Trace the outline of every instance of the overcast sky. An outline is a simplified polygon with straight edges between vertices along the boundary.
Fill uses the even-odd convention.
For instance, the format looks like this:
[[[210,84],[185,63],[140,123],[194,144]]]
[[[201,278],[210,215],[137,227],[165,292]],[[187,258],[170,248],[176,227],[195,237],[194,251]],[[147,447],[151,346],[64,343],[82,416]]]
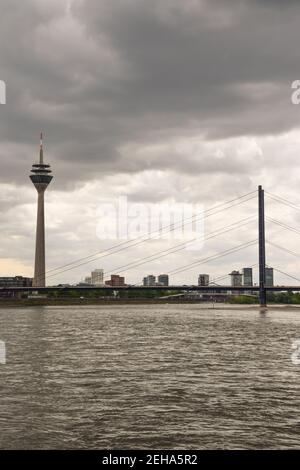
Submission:
[[[291,103],[291,83],[300,78],[300,50],[299,46],[300,2],[275,0],[79,0],[0,0],[0,80],[6,81],[7,105],[0,105],[0,199],[1,221],[0,244],[0,275],[32,275],[36,216],[36,192],[28,177],[32,163],[38,159],[39,133],[43,130],[45,137],[45,159],[52,167],[54,179],[46,193],[47,235],[47,270],[55,268],[117,244],[119,240],[99,240],[96,229],[101,221],[99,207],[105,202],[115,203],[120,196],[127,196],[130,202],[146,204],[175,203],[202,204],[204,210],[255,190],[260,183],[270,192],[300,204],[300,107]],[[169,272],[188,263],[257,238],[257,224],[253,221],[239,229],[207,241],[198,253],[184,250],[126,271],[126,280],[137,283],[145,274]],[[154,240],[50,278],[49,283],[80,281],[91,269],[98,268],[118,273],[121,266],[177,244],[183,240]],[[171,278],[171,282],[196,283],[199,272],[218,276],[257,262],[257,248],[253,247],[214,262],[203,264]],[[206,234],[257,213],[256,199],[209,218],[204,225]],[[299,258],[268,244],[267,260],[269,264],[300,279]],[[300,254],[299,235],[268,222],[267,239]],[[300,212],[266,199],[266,211],[268,215],[300,230]],[[276,283],[296,283],[277,272]]]

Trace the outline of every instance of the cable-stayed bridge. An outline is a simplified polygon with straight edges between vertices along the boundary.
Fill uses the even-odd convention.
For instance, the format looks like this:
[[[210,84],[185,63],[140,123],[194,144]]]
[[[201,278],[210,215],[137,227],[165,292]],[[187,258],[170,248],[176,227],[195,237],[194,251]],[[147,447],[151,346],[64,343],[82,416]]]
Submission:
[[[297,277],[287,273],[282,269],[274,267],[274,270],[293,280],[293,286],[267,286],[265,277],[266,261],[266,244],[291,256],[300,258],[300,254],[286,247],[265,239],[265,223],[271,224],[296,235],[300,235],[300,230],[280,220],[270,217],[265,217],[265,193],[260,185],[257,191],[253,191],[205,210],[202,214],[197,214],[180,222],[181,227],[194,222],[199,218],[206,219],[225,212],[258,198],[258,212],[206,234],[203,238],[204,242],[243,228],[258,221],[258,237],[209,256],[198,258],[191,262],[171,270],[167,274],[176,275],[210,262],[216,261],[251,247],[258,246],[258,263],[252,266],[259,266],[259,285],[249,286],[235,286],[218,284],[229,274],[215,278],[210,286],[183,285],[157,286],[142,286],[138,285],[116,286],[69,286],[25,287],[1,287],[0,291],[11,292],[43,292],[79,290],[83,292],[99,290],[105,291],[160,290],[210,292],[243,292],[247,291],[258,292],[261,305],[266,305],[266,291],[300,291],[300,281]],[[55,277],[104,258],[109,258],[135,247],[142,246],[154,234],[152,232],[132,240],[126,240],[109,248],[72,261],[52,269],[47,272],[48,283],[52,283]],[[193,243],[195,238],[175,245],[167,249],[158,251],[149,255],[114,268],[114,269],[105,273],[107,274],[127,272],[138,267],[166,257],[171,254],[177,253],[185,249],[188,243]],[[296,210],[300,210],[299,206],[288,200],[272,193],[266,192],[266,196],[274,202]],[[179,227],[172,224],[159,229],[160,235],[170,233]]]

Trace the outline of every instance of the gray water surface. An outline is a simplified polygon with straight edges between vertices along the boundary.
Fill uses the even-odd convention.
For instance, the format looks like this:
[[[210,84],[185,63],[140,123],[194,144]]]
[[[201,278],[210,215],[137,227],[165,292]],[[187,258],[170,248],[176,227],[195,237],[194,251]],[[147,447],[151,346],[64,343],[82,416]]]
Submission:
[[[115,305],[91,307],[49,307],[13,309],[0,309],[0,340],[5,341],[7,350],[7,363],[0,366],[0,449],[7,449],[139,449],[241,449],[300,448],[300,365],[293,364],[291,357],[293,340],[300,339],[300,311],[286,310],[270,310],[264,315],[251,308],[220,309],[214,310],[197,305]]]

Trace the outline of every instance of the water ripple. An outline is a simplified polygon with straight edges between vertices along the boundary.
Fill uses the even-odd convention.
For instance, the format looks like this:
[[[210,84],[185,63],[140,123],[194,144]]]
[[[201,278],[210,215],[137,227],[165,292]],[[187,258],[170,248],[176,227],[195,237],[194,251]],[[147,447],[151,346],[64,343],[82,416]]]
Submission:
[[[300,337],[300,316],[296,311],[272,310],[262,317],[256,309],[209,310],[197,305],[117,306],[109,307],[53,307],[0,310],[0,339],[6,342],[8,356],[6,365],[0,365],[0,423],[1,427],[0,444],[1,449],[70,449],[74,448],[211,449],[300,448],[300,366],[293,365],[291,358],[291,342]]]

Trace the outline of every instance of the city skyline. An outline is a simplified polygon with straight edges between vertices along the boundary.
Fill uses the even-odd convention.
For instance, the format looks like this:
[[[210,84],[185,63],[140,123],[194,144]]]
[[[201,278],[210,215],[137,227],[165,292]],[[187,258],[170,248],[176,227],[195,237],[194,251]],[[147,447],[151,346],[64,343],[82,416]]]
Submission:
[[[100,2],[79,2],[75,0],[46,3],[30,1],[24,6],[17,5],[21,16],[8,14],[17,6],[14,1],[2,1],[6,13],[6,23],[0,32],[3,78],[7,87],[7,103],[0,108],[1,161],[0,198],[2,221],[0,252],[0,275],[33,276],[36,196],[27,179],[28,170],[36,154],[36,142],[41,128],[45,131],[47,159],[55,170],[55,179],[47,196],[47,270],[74,260],[111,247],[114,242],[97,238],[98,206],[126,194],[131,202],[154,204],[159,202],[203,204],[204,210],[256,189],[260,183],[269,191],[298,203],[298,157],[300,108],[291,103],[291,85],[298,77],[298,62],[290,42],[298,37],[298,24],[294,19],[300,8],[295,2],[282,11],[277,2],[241,3],[238,9],[223,1],[200,3],[189,1],[187,9],[177,0],[172,5],[155,1],[151,12],[147,2],[133,0],[125,6],[118,2],[105,6]],[[183,251],[147,265],[147,272],[162,272],[198,258],[216,253],[256,237],[257,228],[254,220],[242,229],[208,241],[199,253]],[[172,241],[155,240],[103,262],[105,272],[116,271],[119,266],[172,246]],[[227,273],[229,268],[251,265],[257,260],[257,248],[251,248],[218,261],[202,265],[199,271],[215,273],[216,277]],[[257,213],[256,200],[205,221],[205,234],[227,224]],[[267,263],[298,277],[298,258],[267,245]],[[266,197],[266,213],[293,226],[299,223],[299,211],[278,205]],[[280,245],[287,242],[293,251],[298,252],[298,235],[285,231],[267,222],[267,236]],[[85,267],[49,279],[49,283],[75,282],[85,276]],[[199,268],[175,277],[176,283],[192,283],[198,276]],[[250,45],[242,41],[244,33],[251,30],[249,19],[255,21],[257,34]],[[145,275],[143,266],[128,273],[128,282],[136,283]],[[294,282],[278,272],[278,283],[288,284]],[[276,24],[285,32],[278,45]],[[256,42],[263,41],[266,46],[264,51],[257,47]],[[290,179],[281,178],[288,166]],[[268,20],[275,26],[270,29],[264,27]],[[141,32],[146,21],[146,38]],[[11,36],[17,29],[18,38]],[[275,62],[266,60],[265,54]]]
[[[215,277],[213,273],[199,274],[198,277],[198,282],[194,279],[191,285],[197,285],[201,286],[216,285],[235,286],[233,285],[248,286],[257,286],[259,279],[258,266],[256,269],[252,267],[246,267],[239,270],[234,270],[226,276],[226,274],[220,278]],[[125,281],[127,275],[124,271],[121,277],[118,273],[110,274],[110,279],[105,279],[107,278],[106,274],[102,268],[96,268],[81,280],[74,284],[75,286],[90,285],[101,287],[101,286],[110,285],[111,280],[114,278],[119,278],[123,280],[121,285],[127,284]],[[137,285],[152,286],[161,285],[170,286],[175,285],[168,274],[159,274],[157,275],[149,274],[144,276],[140,283],[135,284]],[[266,286],[281,285],[274,282],[275,277],[273,268],[269,266],[266,266]],[[239,280],[236,284],[232,281],[235,276],[239,278]],[[72,285],[67,283],[64,285]]]

